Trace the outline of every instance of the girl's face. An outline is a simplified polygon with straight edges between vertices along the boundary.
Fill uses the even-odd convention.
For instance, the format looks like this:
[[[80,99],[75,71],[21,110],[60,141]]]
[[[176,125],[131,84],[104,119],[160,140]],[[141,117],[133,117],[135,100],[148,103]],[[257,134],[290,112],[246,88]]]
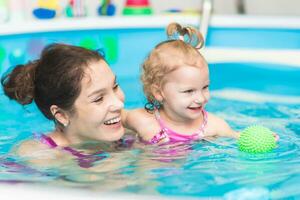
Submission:
[[[86,68],[84,76],[81,83],[81,92],[74,104],[75,110],[75,114],[70,117],[69,124],[67,128],[70,137],[71,137],[78,142],[93,140],[102,141],[115,141],[120,139],[124,133],[124,129],[121,123],[121,111],[124,105],[124,94],[116,81],[116,77],[111,70],[105,61],[102,60],[97,62],[93,62]]]
[[[161,95],[163,105],[163,109],[169,117],[176,121],[181,121],[186,122],[192,120],[197,119],[202,116],[202,110],[204,106],[208,101],[210,97],[209,90],[209,72],[206,63],[204,67],[184,66],[180,67],[166,76],[165,79],[165,83],[161,89],[160,93]]]

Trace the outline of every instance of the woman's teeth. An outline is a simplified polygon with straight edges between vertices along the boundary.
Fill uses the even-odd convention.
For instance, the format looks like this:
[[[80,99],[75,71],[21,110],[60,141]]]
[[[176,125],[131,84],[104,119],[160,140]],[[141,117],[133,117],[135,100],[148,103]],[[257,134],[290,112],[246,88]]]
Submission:
[[[121,121],[121,118],[120,117],[116,117],[116,118],[111,119],[104,122],[105,125],[109,125],[117,123]]]

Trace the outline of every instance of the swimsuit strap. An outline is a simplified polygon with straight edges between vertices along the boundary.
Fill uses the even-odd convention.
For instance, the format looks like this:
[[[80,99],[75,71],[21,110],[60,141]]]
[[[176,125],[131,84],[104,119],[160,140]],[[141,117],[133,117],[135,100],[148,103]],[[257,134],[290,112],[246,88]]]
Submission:
[[[203,108],[202,110],[203,118],[203,122],[198,130],[194,133],[190,135],[185,135],[178,133],[171,129],[167,127],[165,123],[162,119],[160,115],[158,110],[156,109],[154,113],[157,120],[160,126],[162,131],[169,136],[172,136],[173,139],[182,139],[191,140],[197,138],[203,138],[204,136],[204,130],[207,124],[207,120],[208,116],[207,111],[206,112]]]
[[[107,154],[106,156],[102,150],[95,152],[97,153],[89,154],[85,154],[71,147],[62,147],[63,150],[70,153],[74,156],[76,156],[80,166],[84,168],[88,168],[92,166],[92,163],[96,161],[101,160],[107,157]],[[50,137],[44,134],[38,133],[34,133],[33,135],[35,139],[37,139],[51,148],[55,148],[58,147],[58,146],[54,140]],[[103,154],[104,155],[97,155],[99,154]]]
[[[159,125],[162,130],[166,129],[167,127],[161,117],[157,108],[154,112],[155,117],[159,124]]]
[[[34,133],[34,138],[38,139],[39,140],[44,144],[45,144],[49,147],[51,148],[55,148],[58,147],[57,143],[50,137],[44,134],[40,134]],[[73,155],[77,156],[78,157],[84,156],[85,155],[81,153],[81,152],[70,147],[62,147],[62,149],[69,152]]]
[[[198,134],[202,139],[204,136],[204,130],[207,125],[208,118],[208,114],[206,110],[204,109],[202,109],[203,117],[203,122],[200,127],[197,133],[198,133]]]
[[[33,133],[33,137],[41,142],[51,148],[54,148],[58,146],[54,140],[50,137],[44,134],[40,133]]]
[[[149,144],[156,144],[160,142],[162,140],[168,138],[168,135],[163,131],[165,130],[162,130],[154,136],[150,141],[144,141],[144,143]]]

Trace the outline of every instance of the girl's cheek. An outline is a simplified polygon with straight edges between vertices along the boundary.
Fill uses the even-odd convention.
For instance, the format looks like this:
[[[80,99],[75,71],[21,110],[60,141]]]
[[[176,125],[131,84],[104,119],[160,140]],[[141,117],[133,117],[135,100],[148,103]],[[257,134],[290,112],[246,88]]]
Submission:
[[[211,99],[210,98],[210,94],[209,90],[208,90],[205,96],[206,96],[207,100]]]

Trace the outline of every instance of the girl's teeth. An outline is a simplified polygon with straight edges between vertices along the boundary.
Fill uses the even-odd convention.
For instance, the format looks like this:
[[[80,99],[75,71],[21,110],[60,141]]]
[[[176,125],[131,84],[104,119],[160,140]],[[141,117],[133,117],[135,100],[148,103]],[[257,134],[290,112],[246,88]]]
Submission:
[[[189,109],[194,109],[192,110],[201,109],[201,107],[200,107],[189,107]]]

